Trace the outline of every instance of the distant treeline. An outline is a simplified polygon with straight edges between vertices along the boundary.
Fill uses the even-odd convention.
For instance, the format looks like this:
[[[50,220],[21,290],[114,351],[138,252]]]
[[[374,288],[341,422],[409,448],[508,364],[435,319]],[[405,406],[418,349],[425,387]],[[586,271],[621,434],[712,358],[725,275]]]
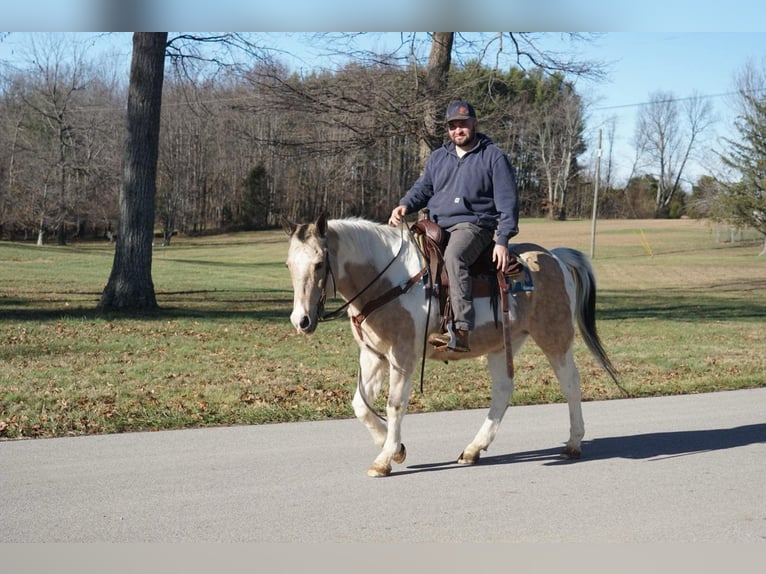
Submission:
[[[283,214],[294,219],[309,218],[322,211],[332,217],[361,216],[382,221],[419,174],[422,162],[421,144],[427,138],[423,123],[425,111],[421,91],[425,70],[387,63],[352,63],[336,71],[298,75],[277,64],[260,61],[248,69],[212,68],[187,61],[181,67],[168,60],[164,87],[156,213],[158,232],[170,237],[172,233],[195,234],[272,227]],[[70,59],[52,52],[29,68],[5,70],[0,85],[0,238],[64,242],[73,236],[109,238],[115,232],[125,135],[126,81],[81,58]],[[508,153],[516,170],[523,217],[591,217],[594,185],[592,170],[577,162],[587,149],[583,140],[583,102],[572,85],[561,75],[512,68],[503,73],[474,61],[452,67],[440,114],[452,98],[472,100],[478,112],[481,130]],[[652,180],[636,180],[628,190],[602,189],[600,212],[601,217],[645,217],[654,215]]]

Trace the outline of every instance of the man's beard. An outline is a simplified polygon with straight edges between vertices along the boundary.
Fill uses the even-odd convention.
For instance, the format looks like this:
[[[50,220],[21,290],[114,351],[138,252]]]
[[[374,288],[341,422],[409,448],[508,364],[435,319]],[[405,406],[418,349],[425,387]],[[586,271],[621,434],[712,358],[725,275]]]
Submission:
[[[475,133],[468,136],[462,143],[459,143],[455,140],[458,138],[454,137],[452,138],[452,142],[457,146],[465,148],[471,148],[475,145],[476,141],[476,137]]]

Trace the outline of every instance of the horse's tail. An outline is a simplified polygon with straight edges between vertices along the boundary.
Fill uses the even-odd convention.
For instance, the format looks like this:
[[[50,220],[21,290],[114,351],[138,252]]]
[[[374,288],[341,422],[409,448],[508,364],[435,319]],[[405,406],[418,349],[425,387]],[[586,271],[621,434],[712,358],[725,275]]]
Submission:
[[[618,380],[618,373],[608,356],[604,348],[596,329],[596,280],[592,266],[585,254],[575,249],[564,247],[559,247],[551,250],[556,257],[565,263],[572,273],[575,280],[576,290],[576,306],[575,315],[580,332],[588,348],[614,382],[623,393],[629,396]]]

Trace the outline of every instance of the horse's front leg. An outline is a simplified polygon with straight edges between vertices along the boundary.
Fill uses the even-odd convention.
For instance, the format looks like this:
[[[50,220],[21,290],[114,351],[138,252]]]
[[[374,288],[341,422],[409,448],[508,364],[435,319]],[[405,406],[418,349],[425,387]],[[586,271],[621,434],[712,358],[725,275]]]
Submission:
[[[401,440],[401,425],[408,406],[409,397],[411,386],[411,372],[392,365],[389,374],[389,387],[388,400],[386,408],[387,418],[387,434],[380,453],[373,462],[372,466],[368,470],[368,475],[372,477],[379,477],[388,476],[391,472],[391,461],[402,464],[406,457],[406,450]]]
[[[374,352],[363,345],[360,350],[359,362],[360,368],[360,375],[352,403],[356,417],[363,423],[370,433],[375,445],[382,449],[387,435],[387,423],[374,411],[373,406],[388,372],[388,361],[382,356]]]
[[[492,381],[492,396],[490,409],[484,422],[472,441],[463,451],[456,461],[460,464],[474,464],[479,460],[481,451],[487,449],[494,439],[500,424],[509,405],[514,388],[514,380],[507,375],[506,360],[504,351],[487,354],[488,366]]]

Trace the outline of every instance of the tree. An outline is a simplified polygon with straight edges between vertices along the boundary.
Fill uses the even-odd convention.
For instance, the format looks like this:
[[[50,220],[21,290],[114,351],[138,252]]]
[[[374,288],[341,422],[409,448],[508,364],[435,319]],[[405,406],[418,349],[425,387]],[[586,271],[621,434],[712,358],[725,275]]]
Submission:
[[[723,163],[740,173],[740,179],[724,185],[723,193],[721,198],[725,214],[724,218],[736,225],[749,226],[756,230],[766,238],[766,94],[766,71],[756,69],[749,63],[740,74],[737,80],[737,90],[740,113],[734,125],[740,136],[735,140],[726,139],[729,148],[728,155],[722,156]],[[760,255],[766,255],[766,240]]]
[[[725,214],[719,212],[722,206],[721,197],[724,192],[722,183],[717,179],[709,175],[702,175],[692,189],[692,192],[687,203],[687,215],[694,218],[708,218],[720,220]]]
[[[360,34],[337,33],[314,36],[312,43],[317,47],[326,46],[326,62],[339,57],[344,63],[334,75],[323,69],[302,77],[296,74],[285,79],[277,66],[263,66],[252,77],[253,85],[267,96],[252,107],[261,110],[266,103],[270,110],[292,115],[294,125],[301,126],[297,133],[287,129],[271,132],[270,145],[283,151],[301,149],[321,153],[323,162],[341,163],[355,153],[354,173],[391,173],[376,168],[384,163],[369,152],[372,148],[396,150],[398,172],[402,174],[398,181],[389,176],[382,183],[378,200],[367,201],[368,186],[358,188],[343,181],[329,192],[342,191],[348,198],[361,189],[365,194],[360,206],[374,205],[381,212],[367,214],[377,218],[387,215],[393,202],[417,178],[428,155],[445,140],[444,111],[450,99],[470,99],[480,111],[481,128],[504,126],[490,135],[506,152],[528,149],[530,133],[524,132],[529,110],[517,113],[527,97],[526,88],[536,84],[521,66],[527,64],[545,78],[557,72],[571,76],[599,77],[601,70],[599,64],[561,59],[541,45],[544,34],[502,33],[468,35],[458,32],[430,33],[402,33],[400,45],[385,53],[355,49],[354,41]],[[289,190],[301,193],[301,201],[285,201],[286,209],[310,209],[317,204],[335,215],[347,202],[323,204],[324,190],[293,185]],[[526,170],[540,158],[536,153],[524,158],[514,157],[521,188],[528,182],[539,188],[540,175],[537,169]],[[307,115],[312,118],[310,128],[299,120]],[[524,193],[525,200],[534,205],[542,203]],[[414,160],[410,156],[412,143],[417,145]],[[320,179],[317,183],[326,187],[328,179]],[[580,35],[572,34],[572,41],[584,38]],[[400,188],[392,191],[392,182]]]
[[[447,104],[444,95],[447,87],[454,37],[454,32],[434,32],[432,40],[430,53],[426,71],[425,86],[423,97],[424,105],[423,131],[421,138],[419,153],[419,159],[421,167],[425,166],[426,161],[432,151],[442,145],[444,139],[443,114]]]
[[[244,191],[242,205],[242,218],[245,229],[257,229],[265,227],[266,222],[265,219],[270,210],[269,178],[266,170],[264,166],[259,164],[251,169],[243,183]]]
[[[274,226],[283,213],[294,219],[314,217],[321,210],[334,217],[362,216],[377,220],[386,219],[392,206],[420,172],[420,153],[445,141],[443,114],[449,100],[466,98],[478,107],[481,129],[514,159],[525,216],[540,216],[551,181],[558,200],[577,215],[592,195],[578,192],[579,161],[569,159],[563,103],[580,101],[578,93],[558,99],[560,79],[550,66],[524,68],[520,65],[541,54],[523,42],[528,35],[499,33],[478,36],[453,32],[452,54],[433,45],[443,34],[402,33],[402,46],[389,53],[355,52],[344,42],[332,44],[343,63],[297,74],[240,35],[202,36],[183,34],[167,39],[162,95],[161,126],[155,197],[155,225],[164,231],[166,242],[175,231],[182,234]],[[121,176],[128,77],[121,71],[111,83],[98,64],[66,107],[77,137],[67,140],[67,231],[97,221],[119,236]],[[46,221],[53,225],[60,179],[54,153],[60,149],[56,131],[42,128],[42,117],[24,102],[29,90],[40,83],[38,68],[0,70],[0,220],[4,235],[29,237],[39,228],[41,199],[47,198]],[[538,121],[548,120],[545,155],[540,151]],[[534,110],[538,101],[549,102],[545,115]],[[446,87],[438,88],[446,73]]]
[[[151,273],[151,268],[155,214],[156,179],[160,124],[161,102],[167,32],[153,33],[136,32],[133,36],[133,47],[127,108],[127,130],[123,160],[123,181],[120,193],[118,234],[112,271],[99,303],[99,310],[152,310],[158,308]]]
[[[542,175],[547,192],[545,206],[548,218],[566,220],[566,196],[569,184],[576,170],[576,157],[585,149],[582,138],[583,124],[582,108],[580,99],[575,93],[572,85],[566,83],[561,75],[555,73],[552,77],[539,83],[534,106],[535,148],[539,156]]]
[[[84,46],[61,35],[47,34],[35,37],[26,59],[28,63],[26,74],[16,73],[17,78],[13,82],[14,90],[26,110],[18,125],[23,141],[16,141],[20,149],[26,148],[35,167],[26,171],[27,178],[19,180],[35,198],[34,208],[38,229],[38,245],[43,245],[47,228],[55,229],[59,245],[66,244],[67,225],[73,219],[78,219],[80,208],[77,188],[84,187],[93,174],[97,160],[94,152],[94,142],[100,139],[96,134],[102,127],[96,112],[83,113],[89,104],[87,92],[98,82],[95,67],[86,63]]]
[[[655,202],[659,185],[658,179],[651,175],[647,174],[639,177],[634,177],[628,181],[623,192],[622,202],[626,211],[633,217],[640,219],[651,218],[655,211]]]
[[[681,192],[681,182],[685,167],[697,145],[700,135],[712,125],[712,108],[709,101],[697,95],[679,101],[672,93],[659,91],[651,95],[649,103],[642,106],[637,120],[636,143],[642,160],[646,161],[650,174],[656,178],[658,183],[655,199],[655,217],[668,217],[670,213],[670,205],[675,196]]]

